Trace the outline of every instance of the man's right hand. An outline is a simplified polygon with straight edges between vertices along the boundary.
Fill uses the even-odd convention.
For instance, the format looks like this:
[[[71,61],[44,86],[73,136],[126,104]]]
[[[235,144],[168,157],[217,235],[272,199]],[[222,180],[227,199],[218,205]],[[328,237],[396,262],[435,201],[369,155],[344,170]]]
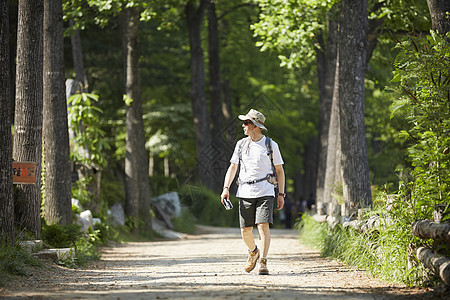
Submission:
[[[224,186],[221,196],[221,203],[224,204],[224,199],[230,198],[229,197],[229,188],[225,187]]]

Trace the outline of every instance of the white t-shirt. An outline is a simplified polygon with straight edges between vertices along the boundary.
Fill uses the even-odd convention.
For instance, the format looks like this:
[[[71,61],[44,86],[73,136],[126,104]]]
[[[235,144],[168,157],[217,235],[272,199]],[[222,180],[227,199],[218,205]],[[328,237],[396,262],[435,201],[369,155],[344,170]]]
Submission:
[[[275,196],[274,186],[266,180],[252,184],[246,184],[242,183],[260,179],[266,177],[267,174],[273,173],[270,158],[266,145],[266,138],[264,135],[263,138],[256,142],[252,141],[249,137],[244,138],[238,141],[236,145],[232,156],[230,160],[231,163],[237,164],[241,163],[238,178],[239,185],[236,196],[242,198],[256,198],[266,196]],[[273,162],[275,166],[278,165],[284,164],[278,145],[273,139],[271,143],[273,154]],[[241,160],[239,163],[239,149],[241,146]]]

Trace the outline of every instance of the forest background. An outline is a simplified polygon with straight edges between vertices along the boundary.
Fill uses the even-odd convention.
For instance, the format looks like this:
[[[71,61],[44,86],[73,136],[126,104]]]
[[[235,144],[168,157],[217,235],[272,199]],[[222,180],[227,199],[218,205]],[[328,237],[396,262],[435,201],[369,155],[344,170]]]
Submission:
[[[349,15],[339,16],[338,3],[334,1],[304,0],[291,1],[273,0],[247,1],[158,1],[69,0],[60,2],[44,1],[46,6],[29,0],[28,10],[43,18],[41,26],[30,26],[42,40],[41,68],[54,65],[68,79],[70,101],[67,119],[71,133],[70,154],[72,165],[51,163],[50,145],[60,145],[57,134],[64,127],[46,122],[45,80],[28,89],[22,88],[20,78],[20,7],[24,1],[2,1],[2,12],[7,12],[7,40],[9,68],[2,70],[3,81],[2,116],[13,124],[14,144],[12,151],[14,159],[41,162],[39,135],[34,138],[35,157],[25,156],[25,148],[17,145],[19,116],[31,113],[43,119],[44,161],[42,193],[40,183],[33,187],[16,187],[14,208],[2,208],[3,216],[15,216],[14,225],[28,229],[36,238],[40,237],[41,224],[36,212],[48,223],[72,224],[72,211],[63,212],[72,197],[77,198],[97,216],[105,216],[109,207],[116,203],[124,204],[129,228],[150,232],[150,198],[174,190],[182,194],[182,201],[196,217],[213,223],[220,213],[219,196],[223,178],[236,141],[243,136],[237,116],[255,107],[267,116],[268,133],[280,146],[285,163],[288,196],[293,201],[315,197],[319,211],[327,208],[326,203],[338,205],[345,195],[340,178],[325,183],[325,173],[331,170],[323,153],[340,153],[339,148],[328,150],[330,137],[355,135],[353,131],[330,133],[341,126],[331,123],[333,81],[338,58],[332,50],[338,36],[333,34],[347,16],[356,29],[363,18],[365,59],[360,68],[363,72],[362,105],[354,114],[363,113],[363,144],[356,145],[361,152],[361,164],[368,168],[354,173],[361,176],[352,181],[366,183],[370,190],[352,202],[369,206],[378,191],[408,194],[409,188],[401,188],[419,178],[423,189],[430,188],[419,173],[412,173],[419,159],[410,154],[429,151],[415,147],[419,130],[413,112],[417,105],[402,98],[409,80],[398,58],[409,50],[398,46],[425,37],[425,43],[446,43],[430,33],[432,21],[429,2],[402,0],[371,1],[356,10],[351,1],[342,1],[350,6]],[[46,49],[46,37],[51,35],[43,14],[53,12],[56,17],[60,16],[64,37],[60,53]],[[42,108],[33,107],[20,100],[23,89],[35,94],[33,98],[44,98]],[[435,191],[440,203],[448,203],[448,180],[439,176],[439,188]],[[62,184],[50,180],[74,175],[74,185],[59,196]],[[448,89],[447,46],[441,71],[443,96]],[[438,129],[444,132],[438,151],[445,154],[448,137],[447,124]],[[11,235],[11,226],[2,226],[2,239]],[[46,64],[45,58],[59,56],[60,62]],[[31,196],[39,200],[32,205],[21,199]],[[434,175],[444,171],[447,163],[442,161]],[[444,13],[443,22],[444,33],[448,31],[448,21]],[[66,91],[56,86],[66,103]],[[37,80],[38,65],[30,82]],[[11,185],[8,180],[2,180],[2,187]],[[53,125],[53,135],[44,132]],[[430,197],[433,209],[436,201]],[[32,50],[24,54],[31,57]]]

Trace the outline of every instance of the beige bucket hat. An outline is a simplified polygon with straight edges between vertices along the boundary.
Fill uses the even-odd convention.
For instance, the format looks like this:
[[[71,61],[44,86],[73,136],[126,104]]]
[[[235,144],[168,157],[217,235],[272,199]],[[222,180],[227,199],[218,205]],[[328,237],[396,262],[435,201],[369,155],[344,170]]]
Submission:
[[[251,120],[254,125],[265,131],[269,130],[264,126],[264,123],[266,119],[266,118],[262,113],[254,109],[250,109],[250,111],[245,115],[240,115],[237,117],[241,120]]]

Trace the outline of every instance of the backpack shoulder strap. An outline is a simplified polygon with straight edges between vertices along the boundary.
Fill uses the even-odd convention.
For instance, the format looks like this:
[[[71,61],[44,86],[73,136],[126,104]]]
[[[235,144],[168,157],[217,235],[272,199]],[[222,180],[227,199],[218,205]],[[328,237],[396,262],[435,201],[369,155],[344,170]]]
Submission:
[[[270,138],[266,136],[266,138],[265,142],[267,150],[267,154],[270,155],[271,160],[273,160],[273,153],[271,140]]]
[[[267,150],[267,154],[270,158],[271,163],[272,167],[273,173],[276,174],[275,169],[275,167],[273,161],[273,155],[272,144],[272,140],[268,137],[266,135],[266,139],[265,142]]]
[[[238,141],[238,149],[239,165],[242,159],[242,152],[243,148],[247,141],[249,142],[248,139],[249,139],[247,136],[246,138],[242,138],[242,139]]]

